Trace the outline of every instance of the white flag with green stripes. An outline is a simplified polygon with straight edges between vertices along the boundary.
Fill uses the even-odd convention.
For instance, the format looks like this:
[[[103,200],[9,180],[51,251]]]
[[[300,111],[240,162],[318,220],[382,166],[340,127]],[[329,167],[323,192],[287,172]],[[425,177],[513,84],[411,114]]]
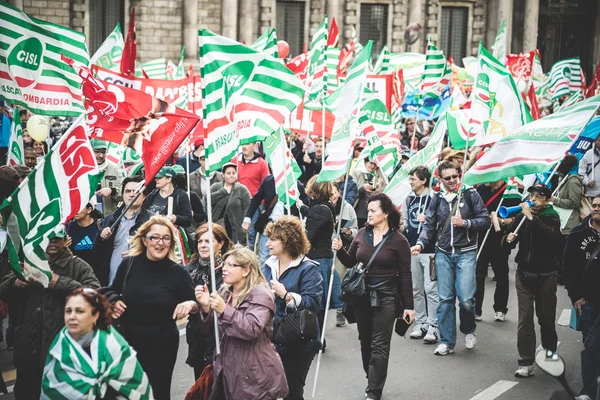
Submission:
[[[263,33],[250,47],[260,52],[264,52],[268,54],[274,58],[279,58],[278,50],[277,39],[275,28],[269,27]]]
[[[582,83],[580,61],[579,57],[573,57],[556,62],[552,67],[550,72],[549,91],[552,97],[552,101],[558,99],[564,96],[568,96],[573,93],[582,88]]]
[[[14,118],[11,127],[11,135],[7,160],[7,165],[11,165],[11,166],[24,164],[24,152],[23,135],[22,128],[20,120],[20,114],[17,109],[14,112]]]
[[[96,65],[115,72],[120,72],[121,59],[124,47],[124,40],[119,23],[115,28],[102,44],[100,47],[90,59],[90,64]]]
[[[435,47],[430,39],[429,39],[421,85],[421,90],[423,96],[439,98],[450,82],[452,71],[442,52]]]
[[[143,72],[151,79],[163,79],[163,80],[167,78],[166,70],[167,66],[167,62],[165,58],[160,58],[144,62],[136,66],[136,71],[135,75],[138,77],[144,77]]]
[[[498,31],[495,40],[491,47],[493,57],[502,62],[503,62],[506,56],[507,52],[507,21],[504,19]]]
[[[517,199],[521,200],[523,198],[523,194],[518,190],[518,182],[519,180],[515,177],[510,177],[507,182],[507,186],[502,196],[504,200],[505,199]]]
[[[292,112],[302,101],[304,94],[303,85],[293,73],[278,60],[263,52],[259,52],[238,42],[203,29],[199,31],[199,48],[203,95],[204,129],[209,133],[206,143],[207,167],[209,171],[217,170],[234,155],[239,144],[264,140],[279,128]]]
[[[326,14],[324,19],[313,36],[310,47],[310,54],[307,79],[307,96],[309,101],[317,101],[327,94],[327,67],[326,54],[328,34],[328,19]]]
[[[331,47],[326,50],[327,85],[327,94],[331,94],[341,86],[338,79],[338,69],[340,54],[340,49]]]
[[[388,47],[384,46],[381,51],[375,65],[372,70],[373,74],[381,74],[385,73],[390,72],[390,53]]]
[[[105,398],[109,387],[118,394],[117,398],[124,398],[142,400],[150,400],[154,398],[148,377],[137,360],[136,351],[127,342],[116,329],[111,327],[107,330],[95,329],[88,354],[78,342],[70,335],[66,327],[61,330],[52,343],[49,349],[44,370],[42,382],[41,400],[85,399],[96,399]]]
[[[366,82],[366,76],[369,69],[369,63],[373,41],[369,41],[357,56],[349,70],[346,81],[342,87],[339,102],[334,112],[335,120],[332,132],[331,140],[327,147],[328,158],[324,162],[318,177],[317,182],[332,181],[347,173],[352,154],[354,141],[359,129],[358,119],[361,110],[362,96]]]
[[[63,27],[33,18],[5,2],[0,2],[0,97],[13,104],[23,106],[35,114],[54,116],[78,116],[84,112],[81,91],[81,83],[78,75],[61,60],[61,53],[79,63],[89,66],[89,56],[85,43],[85,35]]]
[[[15,227],[8,225],[8,248],[10,265],[17,274],[26,280],[30,278],[46,286],[52,276],[45,252],[49,241],[49,236],[64,223],[74,217],[89,201],[95,194],[100,175],[93,150],[88,139],[83,116],[82,115],[60,139],[13,194],[0,206],[6,221],[11,213],[16,217],[17,223]],[[20,266],[17,250],[18,246],[22,248],[24,256],[24,266]]]
[[[280,200],[287,206],[288,196],[290,206],[294,205],[299,195],[297,184],[297,180],[301,177],[302,173],[296,161],[292,155],[288,147],[281,128],[273,132],[264,142],[264,149],[268,163],[271,167],[273,176],[275,180],[276,190]]]

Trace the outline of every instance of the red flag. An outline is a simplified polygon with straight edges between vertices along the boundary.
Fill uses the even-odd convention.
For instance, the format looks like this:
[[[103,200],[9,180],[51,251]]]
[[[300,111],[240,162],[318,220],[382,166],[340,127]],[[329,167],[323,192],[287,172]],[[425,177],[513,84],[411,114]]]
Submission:
[[[148,185],[160,169],[198,123],[200,117],[178,108],[141,91],[127,87],[114,85],[101,80],[94,77],[89,69],[84,66],[75,66],[72,60],[62,58],[74,68],[82,79],[82,92],[85,97],[84,105],[86,109],[88,126],[93,129],[90,136],[127,146],[135,150],[142,158],[145,170],[145,181]]]
[[[346,67],[350,60],[353,54],[355,49],[356,40],[357,39],[353,38],[350,43],[346,44],[346,46],[342,49],[341,49],[338,67],[338,76],[345,74]]]
[[[402,105],[404,98],[404,88],[403,71],[404,70],[400,69],[393,74],[393,94],[396,100],[397,104]]]
[[[332,17],[332,20],[328,35],[328,40],[327,47],[336,47],[338,43],[339,39],[339,30],[335,17]]]
[[[534,121],[540,119],[541,117],[537,100],[537,97],[535,91],[534,85],[530,85],[529,90],[527,96],[528,104],[530,108],[531,114]]]
[[[525,54],[521,53],[517,55],[513,54],[506,55],[507,61],[507,67],[511,73],[514,79],[516,84],[520,81],[527,83],[530,81],[535,50]]]
[[[301,53],[286,64],[286,67],[292,71],[302,82],[305,82],[307,78],[309,61],[310,61],[306,54],[307,53]]]
[[[121,74],[128,75],[135,75],[135,63],[137,54],[136,45],[135,23],[134,19],[135,15],[135,7],[132,8],[129,24],[129,28],[125,42],[123,51],[121,59]]]

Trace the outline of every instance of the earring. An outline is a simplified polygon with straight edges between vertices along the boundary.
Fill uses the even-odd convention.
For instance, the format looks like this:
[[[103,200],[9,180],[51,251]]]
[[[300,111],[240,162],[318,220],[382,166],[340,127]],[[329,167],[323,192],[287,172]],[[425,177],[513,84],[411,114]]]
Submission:
[[[96,328],[96,322],[94,322],[93,325],[93,330],[97,329]]]

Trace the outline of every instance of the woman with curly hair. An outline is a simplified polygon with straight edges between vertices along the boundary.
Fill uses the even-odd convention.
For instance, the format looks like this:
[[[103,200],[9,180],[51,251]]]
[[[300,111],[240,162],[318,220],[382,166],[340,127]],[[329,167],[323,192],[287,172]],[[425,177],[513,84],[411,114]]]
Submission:
[[[60,399],[77,400],[85,398],[110,399],[122,397],[141,399],[154,399],[147,377],[136,358],[136,353],[116,330],[111,327],[112,321],[111,314],[112,308],[106,297],[91,288],[79,288],[68,295],[64,312],[65,326],[56,337],[49,350],[42,380],[42,399]]]
[[[320,311],[324,287],[319,265],[305,255],[310,250],[310,244],[299,219],[291,216],[282,216],[275,222],[269,223],[265,229],[264,233],[269,239],[267,243],[271,257],[264,263],[263,272],[272,289],[276,296],[275,332],[281,319],[288,312],[297,309],[307,309],[316,314]],[[276,347],[282,359],[289,387],[289,396],[285,399],[303,399],[303,394],[306,377],[313,359],[315,355],[321,347],[320,338],[310,341],[303,341],[286,345],[277,345]]]
[[[210,264],[210,237],[208,231],[208,224],[204,223],[196,229],[195,252],[192,256],[189,263],[185,268],[190,275],[195,287],[207,285],[211,292],[218,290],[223,284],[223,256],[231,249],[231,241],[222,225],[212,224],[213,240],[213,248],[215,260],[215,275],[216,287],[212,288]],[[195,380],[199,378],[204,368],[212,362],[215,340],[212,332],[201,332],[198,328],[198,314],[190,314],[186,330],[186,338],[188,345],[188,356],[186,363],[194,368]]]

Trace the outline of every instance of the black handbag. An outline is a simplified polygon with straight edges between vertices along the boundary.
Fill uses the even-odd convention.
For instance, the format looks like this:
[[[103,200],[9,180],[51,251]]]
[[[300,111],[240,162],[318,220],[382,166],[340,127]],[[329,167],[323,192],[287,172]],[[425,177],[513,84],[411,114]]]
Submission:
[[[295,311],[288,313],[287,306],[286,307],[285,315],[280,319],[276,330],[273,336],[273,341],[275,344],[284,345],[296,343],[304,341],[306,342],[318,339],[319,333],[319,326],[316,314],[306,309],[298,310],[295,298],[292,296],[295,306]]]
[[[365,275],[377,254],[389,236],[385,236],[380,242],[373,254],[366,267],[363,270],[362,263],[358,263],[347,272],[341,285],[341,290],[339,298],[342,302],[353,303],[365,298],[367,291],[365,279]]]

